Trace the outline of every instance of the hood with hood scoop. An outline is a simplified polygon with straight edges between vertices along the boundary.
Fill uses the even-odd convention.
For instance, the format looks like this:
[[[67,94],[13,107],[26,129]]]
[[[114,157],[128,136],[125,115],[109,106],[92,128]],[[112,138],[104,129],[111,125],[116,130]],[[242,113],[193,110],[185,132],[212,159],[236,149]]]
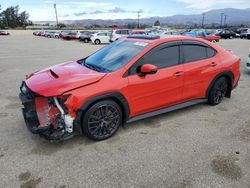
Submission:
[[[86,67],[74,61],[69,62],[53,66],[31,74],[27,76],[26,85],[34,92],[46,97],[53,96],[57,96],[62,94],[70,90],[88,85],[97,82],[103,78],[107,73],[103,73],[97,72]]]

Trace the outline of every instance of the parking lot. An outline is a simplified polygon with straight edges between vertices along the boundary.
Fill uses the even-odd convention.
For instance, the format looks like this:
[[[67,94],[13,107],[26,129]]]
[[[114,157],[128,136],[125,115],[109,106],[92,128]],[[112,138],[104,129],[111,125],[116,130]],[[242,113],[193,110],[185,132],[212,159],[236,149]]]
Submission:
[[[115,136],[105,141],[95,142],[81,136],[59,143],[51,143],[36,135],[31,134],[26,127],[21,112],[21,105],[18,97],[20,85],[26,74],[43,68],[70,60],[79,59],[92,53],[104,45],[85,44],[78,41],[67,41],[33,36],[31,31],[12,31],[10,36],[0,36],[0,100],[1,104],[0,113],[0,187],[19,187],[23,188],[34,187],[60,188],[77,187],[172,187],[178,188],[193,187],[197,188],[206,187],[239,187],[246,188],[250,187],[250,74],[245,69],[246,58],[250,52],[250,40],[236,39],[221,40],[218,44],[226,48],[231,49],[242,59],[241,70],[241,78],[238,87],[233,91],[231,99],[226,99],[219,106],[210,106],[206,104],[198,105],[127,125],[121,128]]]

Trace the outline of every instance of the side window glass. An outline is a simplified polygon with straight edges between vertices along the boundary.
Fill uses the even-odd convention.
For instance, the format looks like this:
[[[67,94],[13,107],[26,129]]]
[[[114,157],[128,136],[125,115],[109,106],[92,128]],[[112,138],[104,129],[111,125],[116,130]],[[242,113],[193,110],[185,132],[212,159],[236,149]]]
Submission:
[[[148,63],[150,63],[156,65],[159,69],[162,68],[168,67],[176,65],[180,64],[179,63],[179,47],[177,46],[174,46],[170,47],[162,48],[151,54],[147,57],[146,56]]]
[[[121,30],[121,34],[127,35],[128,34],[128,30]]]
[[[183,45],[183,52],[185,59],[185,63],[193,62],[198,61],[204,59],[208,58],[207,57],[207,52],[206,47],[197,45]]]
[[[146,64],[152,64],[157,66],[158,68],[159,69],[174,66],[179,64],[179,46],[172,46],[170,47],[157,47],[146,54],[138,61],[131,67],[129,73],[130,75],[138,73],[139,70],[138,69],[141,65]]]
[[[207,49],[206,47],[207,53],[207,58],[211,58],[211,57],[215,56],[216,52],[214,49],[208,47]]]

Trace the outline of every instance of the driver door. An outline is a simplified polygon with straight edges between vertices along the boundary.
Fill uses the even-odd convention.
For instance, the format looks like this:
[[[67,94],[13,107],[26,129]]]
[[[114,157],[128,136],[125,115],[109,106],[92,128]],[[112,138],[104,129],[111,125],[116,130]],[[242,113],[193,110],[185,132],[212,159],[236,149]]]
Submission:
[[[132,114],[137,115],[179,103],[182,100],[183,92],[184,75],[183,66],[180,62],[180,48],[179,44],[182,42],[171,42],[160,45],[156,47],[145,55],[131,67],[128,73],[129,88],[126,94],[130,102],[131,110]],[[158,71],[154,74],[150,74],[143,76],[139,75],[140,67],[144,64],[152,64],[158,67]]]

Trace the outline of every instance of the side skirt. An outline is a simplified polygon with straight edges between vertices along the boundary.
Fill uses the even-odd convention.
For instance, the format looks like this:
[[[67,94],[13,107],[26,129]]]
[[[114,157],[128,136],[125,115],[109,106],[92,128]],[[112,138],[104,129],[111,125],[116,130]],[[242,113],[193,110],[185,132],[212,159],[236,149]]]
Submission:
[[[126,123],[130,123],[136,121],[151,117],[165,113],[171,112],[177,110],[191,106],[202,103],[206,103],[207,101],[207,99],[197,99],[193,100],[179,104],[165,108],[158,110],[150,112],[140,115],[133,117],[129,119],[128,119]]]

